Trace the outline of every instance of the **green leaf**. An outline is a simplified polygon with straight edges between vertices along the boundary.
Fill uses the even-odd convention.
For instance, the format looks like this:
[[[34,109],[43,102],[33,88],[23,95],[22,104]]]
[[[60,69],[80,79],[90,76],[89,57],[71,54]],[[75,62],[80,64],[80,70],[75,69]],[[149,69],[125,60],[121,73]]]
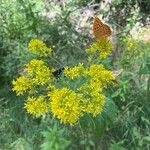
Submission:
[[[147,75],[146,74],[150,75],[150,64],[146,63],[147,64],[143,64],[140,68],[139,73],[141,75],[145,74],[143,75]]]
[[[116,118],[117,110],[115,103],[111,100],[107,98],[106,101],[106,103],[103,110],[101,114],[99,114],[95,117],[94,118],[91,114],[87,114],[83,116],[80,120],[80,124],[82,129],[91,129],[95,135],[96,134],[97,136],[101,136],[105,130],[108,126],[108,125],[112,123],[112,121]]]
[[[65,130],[63,129],[59,129],[55,124],[54,126],[48,129],[48,131],[42,132],[43,135],[45,139],[43,144],[41,145],[41,149],[44,150],[52,150],[50,149],[57,150],[63,150],[67,148],[69,146],[70,142],[70,141],[65,138],[64,135]]]
[[[29,143],[23,138],[19,138],[11,144],[10,147],[12,150],[31,150],[31,147]]]
[[[146,136],[142,139],[148,142],[150,142],[150,136]]]

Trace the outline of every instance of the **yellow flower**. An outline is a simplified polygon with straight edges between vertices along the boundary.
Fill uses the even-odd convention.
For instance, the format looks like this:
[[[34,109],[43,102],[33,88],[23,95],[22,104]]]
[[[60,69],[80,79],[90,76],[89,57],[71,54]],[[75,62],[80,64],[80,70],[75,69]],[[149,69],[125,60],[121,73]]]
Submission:
[[[50,108],[54,116],[61,120],[61,122],[66,123],[70,123],[72,125],[76,124],[79,119],[82,115],[82,104],[81,106],[82,95],[80,94],[78,94],[71,90],[66,88],[61,88],[63,89],[57,89],[50,93],[49,92],[50,100]]]
[[[112,81],[114,78],[113,79],[113,75],[112,71],[106,70],[102,64],[93,64],[88,68],[86,69],[85,74],[90,77],[91,77],[91,81],[92,83],[96,82],[94,83],[100,83],[98,84],[103,86],[103,87],[107,85],[108,83],[112,83]]]
[[[33,39],[29,42],[28,47],[29,51],[31,51],[31,52],[40,56],[45,56],[49,55],[52,51],[52,49],[47,47],[45,43],[42,41],[38,39]]]
[[[13,89],[11,90],[16,91],[17,95],[21,95],[25,93],[24,92],[28,91],[26,90],[31,90],[32,88],[32,82],[29,78],[22,76],[18,78],[17,77],[16,82],[14,79],[12,83],[13,85]]]
[[[92,92],[98,92],[96,93],[101,92],[102,92],[102,87],[101,83],[97,82],[94,81],[93,83],[92,79],[90,79],[90,80],[80,86],[77,90],[80,94],[80,91],[83,95],[84,93],[84,97],[89,97],[90,96]]]
[[[136,46],[136,42],[137,44],[136,40],[130,37],[126,37],[124,40],[125,45],[127,46],[127,50],[130,51],[134,50]]]
[[[99,92],[96,91],[96,92],[93,90],[90,95],[91,95],[91,97],[89,101],[86,106],[84,111],[88,113],[91,113],[94,117],[102,112],[105,102],[105,96],[104,95],[99,93]]]
[[[84,107],[84,112],[89,113],[90,113],[94,116],[95,116],[100,113],[102,112],[105,101],[105,97],[102,93],[102,89],[101,84],[100,84],[97,82],[91,82],[92,80],[91,81],[90,79],[90,83],[86,83],[80,87],[79,92],[83,94],[85,98],[84,100],[83,107],[84,105],[83,109]]]
[[[39,116],[43,114],[48,112],[48,106],[45,100],[45,97],[43,96],[39,96],[38,98],[30,97],[28,97],[27,101],[25,103],[24,107],[28,113],[32,115]]]
[[[66,77],[73,79],[80,76],[80,74],[81,76],[84,70],[83,64],[80,63],[76,66],[71,68],[67,67],[65,67],[64,73]]]
[[[90,47],[91,48],[86,49],[86,52],[89,53],[93,53],[97,52],[98,53],[100,58],[102,59],[107,57],[109,54],[110,56],[110,54],[112,50],[112,44],[107,38],[103,38],[93,43]]]
[[[43,85],[49,83],[50,79],[53,78],[53,75],[51,70],[46,66],[42,60],[38,60],[34,59],[32,60],[27,64],[25,65],[26,69],[25,67],[25,73],[26,71],[28,75],[32,78],[32,82],[38,85]]]
[[[48,90],[55,90],[56,88],[56,86],[55,85],[50,83],[47,87]]]

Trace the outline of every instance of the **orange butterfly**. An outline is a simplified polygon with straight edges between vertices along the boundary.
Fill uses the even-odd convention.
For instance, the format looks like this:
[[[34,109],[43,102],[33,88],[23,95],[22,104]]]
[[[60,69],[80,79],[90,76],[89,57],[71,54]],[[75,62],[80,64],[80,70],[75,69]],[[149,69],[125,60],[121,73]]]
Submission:
[[[102,38],[109,37],[112,33],[112,32],[109,26],[105,24],[104,25],[98,17],[95,17],[93,25],[93,33],[96,40],[98,40]]]

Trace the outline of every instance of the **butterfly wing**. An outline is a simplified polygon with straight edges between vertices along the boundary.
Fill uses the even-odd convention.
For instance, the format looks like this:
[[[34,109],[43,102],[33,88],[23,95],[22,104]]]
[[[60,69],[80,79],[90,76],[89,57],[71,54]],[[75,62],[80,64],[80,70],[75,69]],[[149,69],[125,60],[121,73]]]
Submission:
[[[106,37],[110,36],[112,33],[110,27],[108,25],[104,24],[104,28],[103,29]]]
[[[111,35],[111,30],[109,26],[105,24],[104,25],[98,17],[96,17],[93,24],[93,32],[94,36],[97,40],[102,38],[107,37]]]

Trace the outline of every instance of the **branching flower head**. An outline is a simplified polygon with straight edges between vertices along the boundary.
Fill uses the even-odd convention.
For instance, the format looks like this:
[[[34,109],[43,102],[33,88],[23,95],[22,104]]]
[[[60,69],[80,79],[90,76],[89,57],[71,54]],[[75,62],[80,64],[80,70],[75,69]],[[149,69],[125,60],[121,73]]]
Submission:
[[[63,89],[57,89],[50,93],[49,92],[50,100],[50,108],[54,116],[61,120],[61,122],[66,123],[70,123],[72,125],[76,123],[77,123],[78,119],[82,116],[82,108],[81,104],[82,96],[81,94],[78,94],[72,90],[65,88],[61,88]]]
[[[48,112],[48,105],[45,100],[45,97],[44,96],[40,96],[36,98],[34,97],[28,97],[27,101],[25,103],[24,107],[28,113],[32,115],[37,116],[43,115],[43,114]]]
[[[27,91],[32,89],[32,82],[29,78],[22,76],[18,78],[17,77],[16,82],[14,79],[12,83],[13,85],[13,89],[11,89],[17,93],[17,95],[21,95],[25,93]]]
[[[125,45],[126,44],[128,52],[129,51],[131,51],[135,49],[137,42],[136,40],[130,37],[126,37],[124,40]]]
[[[75,125],[83,115],[89,113],[93,115],[94,117],[102,112],[106,101],[105,96],[103,92],[106,87],[111,83],[114,78],[113,77],[112,71],[107,70],[102,64],[93,64],[92,61],[96,53],[96,58],[100,59],[105,58],[111,53],[112,48],[112,44],[107,38],[103,38],[93,43],[90,48],[85,51],[93,55],[89,55],[89,63],[87,67],[80,63],[74,67],[70,67],[66,66],[64,70],[65,81],[55,79],[53,70],[48,67],[43,60],[34,59],[29,62],[25,66],[24,72],[26,76],[22,76],[13,81],[13,90],[16,91],[17,95],[23,94],[28,91],[28,97],[25,103],[24,107],[29,114],[36,116],[40,116],[47,113],[49,109],[53,116],[59,119],[63,123],[68,123],[71,125]],[[32,39],[29,43],[28,47],[30,51],[41,56],[46,56],[50,54],[52,50],[46,46],[46,45],[43,41],[36,39]],[[36,95],[40,95],[44,90],[44,95],[39,96],[35,98]],[[47,100],[45,94],[51,97]]]
[[[88,68],[87,69],[85,72],[86,75],[90,77],[92,82],[94,82],[98,83],[104,87],[108,84],[111,83],[112,83],[112,81],[114,78],[112,72],[113,71],[106,70],[102,64],[94,64],[92,65]]]
[[[33,83],[37,84],[38,85],[43,85],[49,83],[50,79],[54,77],[53,76],[52,72],[45,64],[42,60],[32,59],[34,60],[32,60],[27,64],[25,65],[26,69],[25,67],[25,71],[32,79]]]
[[[83,64],[79,63],[77,66],[70,68],[72,67],[65,67],[65,69],[64,73],[66,77],[73,79],[82,75],[84,70],[84,68]]]
[[[96,91],[96,92],[93,90],[90,95],[91,97],[89,100],[89,101],[86,106],[85,108],[85,112],[90,113],[95,117],[97,115],[101,113],[104,107],[105,101],[105,96],[104,95],[99,93],[99,92]]]
[[[107,38],[103,38],[99,40],[94,42],[90,47],[91,48],[86,49],[86,52],[89,53],[93,53],[97,52],[100,58],[103,59],[107,57],[109,54],[110,56],[110,54],[112,50],[112,44]]]
[[[51,48],[48,48],[44,42],[38,39],[33,39],[29,42],[28,47],[29,51],[31,51],[31,52],[40,56],[49,56],[47,55],[51,54],[52,50]]]
[[[84,112],[89,113],[90,113],[94,116],[96,116],[96,115],[101,113],[103,109],[105,102],[105,97],[103,93],[102,92],[102,88],[101,84],[100,84],[97,82],[91,82],[91,81],[90,79],[90,83],[87,83],[81,86],[79,90],[79,92],[83,94],[85,99],[84,100],[84,104],[83,102],[84,106]]]

